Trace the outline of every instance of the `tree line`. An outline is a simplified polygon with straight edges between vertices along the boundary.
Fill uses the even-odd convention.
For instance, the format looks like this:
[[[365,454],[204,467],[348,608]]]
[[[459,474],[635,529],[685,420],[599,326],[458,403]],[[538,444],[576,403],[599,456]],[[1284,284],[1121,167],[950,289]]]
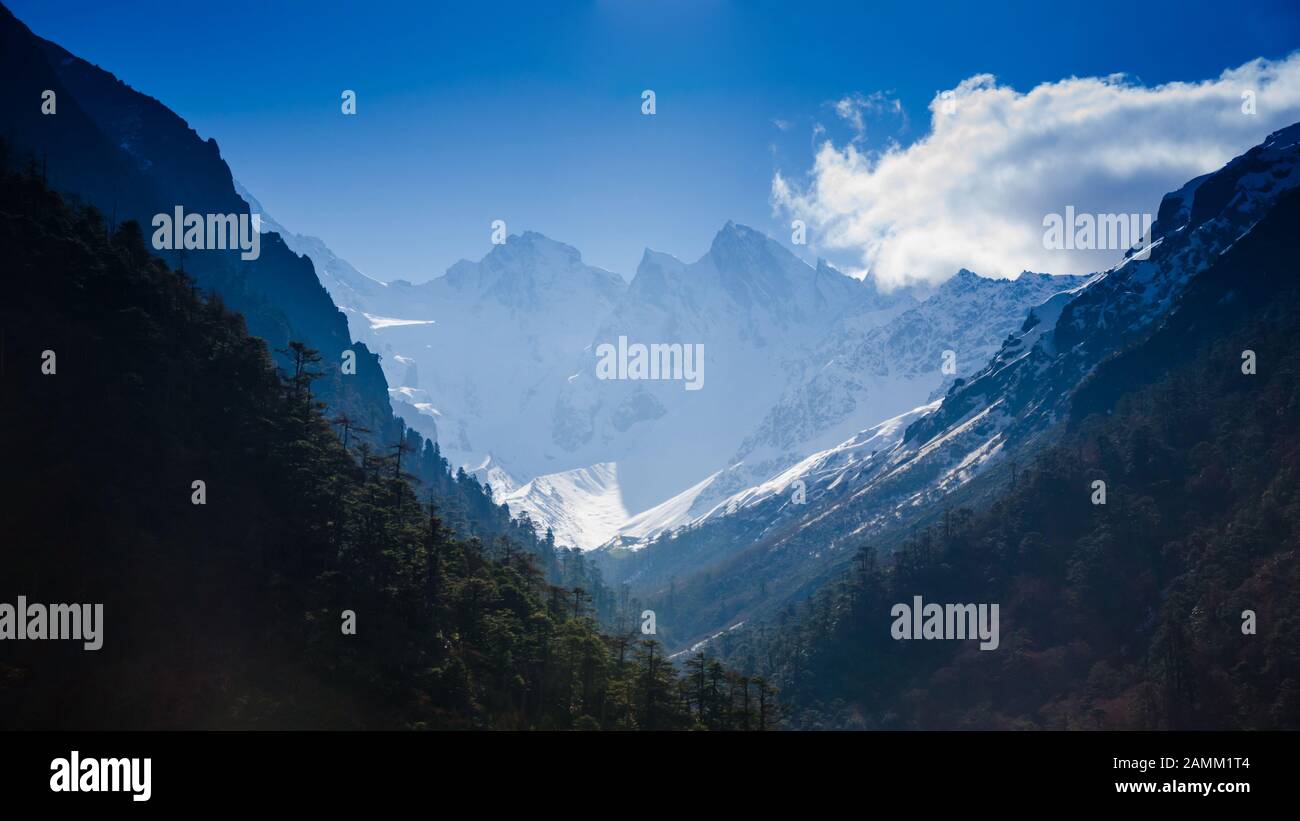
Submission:
[[[99,653],[74,652],[53,642],[0,647],[0,709],[10,727],[394,727],[418,729],[771,729],[778,715],[772,685],[743,679],[713,662],[700,685],[668,659],[657,639],[640,633],[639,603],[604,586],[591,562],[511,516],[474,477],[450,469],[434,443],[412,438],[376,443],[348,413],[327,410],[312,387],[322,373],[321,353],[291,342],[277,360],[220,298],[151,255],[137,222],[109,226],[93,207],[71,208],[34,173],[0,172],[0,256],[6,259],[6,298],[0,305],[0,423],[14,435],[4,479],[4,595],[54,601],[93,601],[105,604],[106,639]],[[56,372],[42,373],[42,353],[56,354]],[[205,487],[201,505],[190,492],[196,479]]]

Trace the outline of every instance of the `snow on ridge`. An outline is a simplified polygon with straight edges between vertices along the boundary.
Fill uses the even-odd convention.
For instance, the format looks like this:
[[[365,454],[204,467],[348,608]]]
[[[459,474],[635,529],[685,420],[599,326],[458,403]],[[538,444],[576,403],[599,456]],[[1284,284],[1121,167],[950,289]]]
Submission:
[[[379,330],[390,327],[394,327],[418,325],[429,325],[436,324],[434,320],[416,320],[388,317],[376,315],[362,311],[362,315],[369,321],[371,330]]]
[[[557,544],[585,548],[595,547],[606,542],[614,536],[619,526],[630,517],[623,504],[618,481],[618,467],[616,462],[606,462],[536,477],[501,498],[516,516],[527,513],[534,522],[544,527],[548,523],[553,530]]]
[[[661,534],[677,529],[693,520],[690,512],[697,499],[725,470],[719,470],[686,490],[655,506],[632,517],[618,529],[617,536],[640,540],[651,540]]]
[[[697,501],[713,483],[729,471],[735,471],[743,466],[739,463],[727,469],[718,471],[680,494],[634,517],[618,531],[616,543],[630,543],[631,549],[636,550],[661,535],[723,516],[729,516],[783,495],[793,496],[795,482],[803,481],[808,494],[816,483],[829,489],[835,487],[847,474],[898,443],[910,422],[938,407],[942,400],[937,400],[885,420],[830,448],[811,454],[765,481],[722,498],[704,509],[691,512]]]

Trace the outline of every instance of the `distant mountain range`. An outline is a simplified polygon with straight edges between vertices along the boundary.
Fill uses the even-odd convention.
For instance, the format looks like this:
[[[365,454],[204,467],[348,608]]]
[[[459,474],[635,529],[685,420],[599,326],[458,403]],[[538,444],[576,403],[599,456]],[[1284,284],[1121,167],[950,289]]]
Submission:
[[[364,275],[317,238],[287,230],[235,182],[213,139],[204,141],[168,108],[30,31],[0,6],[0,104],[5,140],[41,168],[52,186],[96,205],[114,223],[149,220],[182,202],[188,212],[263,213],[261,258],[241,261],[238,251],[158,252],[244,316],[250,331],[278,350],[300,339],[325,357],[319,397],[369,431],[375,444],[393,444],[418,432],[493,491],[490,498],[565,544],[589,550],[605,575],[658,605],[668,641],[688,645],[772,612],[828,580],[866,538],[885,545],[959,501],[983,498],[1061,429],[1075,397],[1105,394],[1089,380],[1102,365],[1149,338],[1176,310],[1188,284],[1251,230],[1297,182],[1297,125],[1283,130],[1219,170],[1189,182],[1160,203],[1149,258],[1126,254],[1114,268],[1087,278],[1025,272],[1015,279],[990,279],[964,269],[935,289],[886,291],[822,262],[811,266],[778,242],[748,227],[727,223],[694,263],[647,249],[631,280],[585,263],[577,249],[532,232],[509,236],[477,262],[461,261],[429,282],[383,281]],[[703,352],[698,391],[679,379],[603,379],[597,365],[604,345],[698,346]],[[58,116],[44,116],[29,98],[32,87],[57,91]],[[346,350],[357,354],[358,373],[346,378],[335,365]]]
[[[836,574],[863,543],[887,547],[957,504],[979,504],[1015,478],[1016,470],[1065,429],[1077,396],[1086,398],[1095,411],[1101,400],[1154,379],[1166,365],[1146,357],[1142,373],[1129,368],[1120,387],[1092,379],[1100,367],[1145,343],[1178,314],[1181,297],[1191,283],[1248,234],[1285,194],[1300,186],[1300,123],[1278,132],[1220,170],[1194,180],[1162,199],[1149,259],[1127,254],[1114,268],[1042,300],[984,364],[950,386],[940,401],[890,420],[809,457],[765,483],[731,497],[695,527],[636,551],[610,547],[597,555],[611,580],[629,582],[633,589],[672,615],[664,620],[680,631],[672,642],[695,642],[768,613],[808,594]],[[793,504],[791,488],[798,481],[806,487],[806,503]],[[1220,291],[1217,298],[1231,301],[1231,291]]]
[[[429,283],[377,283],[338,258],[317,240],[292,234],[270,219],[263,224],[316,261],[323,282],[348,316],[354,333],[383,355],[394,408],[415,428],[437,437],[446,455],[479,475],[512,510],[553,531],[558,542],[589,549],[609,544],[637,544],[727,510],[724,500],[765,483],[810,455],[837,444],[876,422],[930,403],[955,379],[974,372],[1024,320],[1029,309],[1052,295],[1081,285],[1083,278],[1025,274],[1014,280],[993,280],[963,270],[932,293],[878,291],[874,283],[846,276],[824,262],[811,267],[780,244],[753,229],[730,223],[719,231],[707,253],[693,264],[647,249],[632,281],[584,264],[577,250],[532,232],[512,236],[477,263],[462,261]],[[621,337],[631,342],[702,345],[705,352],[703,389],[690,392],[674,381],[599,380],[596,349]]]

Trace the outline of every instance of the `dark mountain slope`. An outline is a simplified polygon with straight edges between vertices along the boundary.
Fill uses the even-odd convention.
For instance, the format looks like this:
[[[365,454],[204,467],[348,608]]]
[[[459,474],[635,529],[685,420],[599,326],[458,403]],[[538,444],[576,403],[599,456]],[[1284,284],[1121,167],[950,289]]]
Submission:
[[[637,594],[674,614],[674,647],[697,642],[743,622],[751,626],[778,613],[788,602],[799,602],[850,566],[857,547],[866,541],[891,549],[913,528],[927,524],[949,506],[986,507],[1010,474],[1067,430],[1076,390],[1091,384],[1079,408],[1085,413],[1094,391],[1120,390],[1117,382],[1089,378],[1125,352],[1142,347],[1179,303],[1185,289],[1265,218],[1285,194],[1300,187],[1300,123],[1276,132],[1214,173],[1193,180],[1163,198],[1153,232],[1156,242],[1145,260],[1131,250],[1118,265],[1077,290],[1054,296],[1003,342],[1001,349],[971,377],[957,380],[937,408],[907,424],[902,440],[808,476],[806,505],[788,504],[788,494],[778,494],[738,513],[662,540],[636,557],[649,581],[628,577]],[[1164,335],[1169,352],[1186,356],[1204,336],[1202,327],[1190,327]],[[1179,359],[1161,354],[1149,365],[1138,365],[1126,389],[1150,382],[1149,369],[1157,373]],[[1184,310],[1209,322],[1216,314],[1231,315],[1210,304],[1193,311],[1191,301]],[[1240,296],[1248,306],[1268,296]]]
[[[18,164],[31,160],[54,188],[96,207],[111,221],[137,220],[151,237],[153,216],[182,206],[186,213],[247,214],[250,208],[235,192],[230,170],[222,159],[215,140],[203,141],[185,122],[159,102],[130,88],[108,73],[38,37],[0,5],[0,136],[7,140]],[[317,390],[335,411],[348,413],[373,432],[376,442],[396,442],[403,430],[388,405],[387,386],[375,356],[349,338],[346,321],[319,282],[310,261],[291,253],[277,235],[264,235],[258,260],[242,260],[237,250],[207,250],[186,252],[158,251],[172,266],[182,265],[201,289],[219,293],[226,304],[243,315],[251,332],[267,341],[273,352],[284,348],[291,337],[323,352],[324,376]],[[357,374],[344,377],[340,367],[343,350],[357,353]],[[47,89],[56,92],[57,114],[41,114],[42,92]]]
[[[0,302],[0,428],[8,433],[0,487],[0,603],[102,603],[101,649],[85,650],[81,641],[6,640],[0,643],[0,725],[9,728],[516,728],[649,729],[724,726],[761,728],[755,686],[717,667],[721,684],[704,703],[690,704],[675,670],[629,617],[616,637],[598,631],[590,593],[548,585],[537,560],[511,541],[461,540],[448,531],[443,516],[476,514],[421,504],[425,490],[407,482],[403,465],[361,443],[342,444],[311,393],[312,374],[276,371],[264,342],[247,334],[242,318],[149,254],[137,223],[126,222],[110,233],[94,209],[71,210],[35,176],[0,171],[0,249],[6,298]],[[568,557],[553,558],[561,573],[581,575]],[[344,635],[345,610],[356,614],[356,634]],[[195,480],[204,482],[205,503],[194,504]]]
[[[152,235],[151,218],[181,205],[187,213],[248,213],[248,206],[236,193],[231,174],[214,140],[205,140],[160,102],[130,88],[109,73],[38,37],[0,4],[0,138],[7,141],[10,166],[32,168],[73,201],[91,204],[110,222],[109,230],[131,218],[145,227],[146,243]],[[443,507],[455,532],[492,541],[504,535],[540,558],[550,579],[584,585],[592,592],[602,616],[610,616],[614,598],[585,565],[566,555],[563,561],[526,526],[520,526],[471,476],[451,476],[438,448],[410,430],[393,414],[377,357],[349,337],[346,320],[320,284],[310,259],[293,254],[275,233],[262,236],[259,259],[243,261],[238,251],[212,250],[176,252],[149,250],[177,268],[182,265],[194,288],[219,296],[221,304],[241,315],[250,333],[264,340],[279,366],[290,368],[287,346],[292,338],[320,352],[322,359],[312,394],[326,402],[333,418],[348,417],[350,426],[369,431],[350,435],[383,452],[402,442],[414,451],[406,466]],[[41,114],[42,92],[47,89],[56,92],[57,114]],[[357,373],[344,376],[341,365],[343,350],[356,352]],[[89,414],[95,399],[87,395],[78,405]]]
[[[780,680],[800,727],[1295,728],[1300,725],[1300,346],[1300,286],[1290,273],[1300,253],[1300,196],[1290,192],[1256,227],[1191,282],[1159,329],[1101,366],[1073,399],[1073,429],[1017,475],[1015,486],[983,513],[954,509],[886,559],[864,544],[855,569],[786,618],[786,628],[719,640],[730,658]],[[968,641],[898,641],[890,638],[891,607],[918,595],[933,603],[999,603],[1002,646],[987,652]],[[1248,348],[1259,356],[1258,374],[1243,374],[1241,353]],[[1094,480],[1107,482],[1107,504],[1091,504]],[[1258,633],[1243,634],[1243,612],[1254,611]]]

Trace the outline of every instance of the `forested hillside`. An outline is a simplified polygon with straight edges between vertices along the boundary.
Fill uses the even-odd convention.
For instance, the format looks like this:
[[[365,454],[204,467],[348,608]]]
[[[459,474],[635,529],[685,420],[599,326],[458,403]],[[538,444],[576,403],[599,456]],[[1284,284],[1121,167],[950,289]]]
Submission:
[[[953,509],[890,555],[864,543],[853,571],[771,624],[721,637],[718,649],[742,670],[770,675],[781,685],[796,728],[1295,728],[1300,722],[1300,331],[1300,292],[1293,273],[1299,253],[1300,198],[1291,194],[1192,284],[1161,330],[1101,365],[1074,395],[1067,433],[1032,464],[1014,470],[1001,498],[984,512]],[[1001,647],[985,652],[974,641],[897,641],[891,638],[891,607],[919,595],[927,602],[1000,604]],[[1094,504],[1094,481],[1106,482],[1106,503]]]
[[[774,722],[771,689],[716,668],[708,691],[693,687],[643,634],[635,602],[614,602],[579,556],[534,538],[468,476],[450,474],[435,445],[410,453],[404,440],[382,449],[360,440],[346,415],[326,415],[312,387],[322,368],[311,348],[293,342],[276,368],[267,348],[219,298],[149,254],[137,222],[110,226],[94,208],[71,209],[43,183],[37,167],[7,172],[0,144],[0,253],[6,297],[0,304],[0,425],[9,433],[2,486],[4,556],[0,601],[104,603],[103,648],[86,652],[78,642],[5,642],[0,660],[0,715],[10,728],[278,728],[303,727],[660,729],[705,727],[766,728]],[[595,616],[594,593],[621,629],[603,633]],[[494,530],[500,535],[488,542],[466,534]]]
[[[9,145],[10,165],[30,169],[73,204],[91,204],[102,213],[111,231],[131,218],[148,227],[154,214],[169,213],[179,204],[192,213],[241,214],[251,210],[235,190],[230,170],[213,139],[203,140],[186,122],[160,102],[131,88],[109,73],[35,35],[0,4],[0,102],[7,114],[0,128],[0,137]],[[367,441],[376,450],[404,441],[412,450],[403,467],[446,499],[448,525],[458,534],[491,541],[505,534],[544,559],[544,569],[552,582],[585,585],[592,593],[596,610],[606,620],[613,615],[614,598],[582,560],[568,555],[562,565],[553,563],[529,527],[514,521],[471,475],[450,476],[435,443],[428,442],[394,415],[377,355],[349,336],[347,321],[322,286],[312,262],[291,252],[277,234],[264,234],[258,258],[245,261],[238,250],[149,251],[188,274],[196,288],[213,295],[242,316],[250,333],[266,341],[272,358],[284,368],[292,361],[289,343],[292,339],[317,349],[322,357],[313,394],[328,404],[331,416],[342,419],[350,442]],[[57,92],[58,116],[47,116],[26,102],[34,88]],[[355,355],[356,373],[345,376],[340,366],[344,351]]]

